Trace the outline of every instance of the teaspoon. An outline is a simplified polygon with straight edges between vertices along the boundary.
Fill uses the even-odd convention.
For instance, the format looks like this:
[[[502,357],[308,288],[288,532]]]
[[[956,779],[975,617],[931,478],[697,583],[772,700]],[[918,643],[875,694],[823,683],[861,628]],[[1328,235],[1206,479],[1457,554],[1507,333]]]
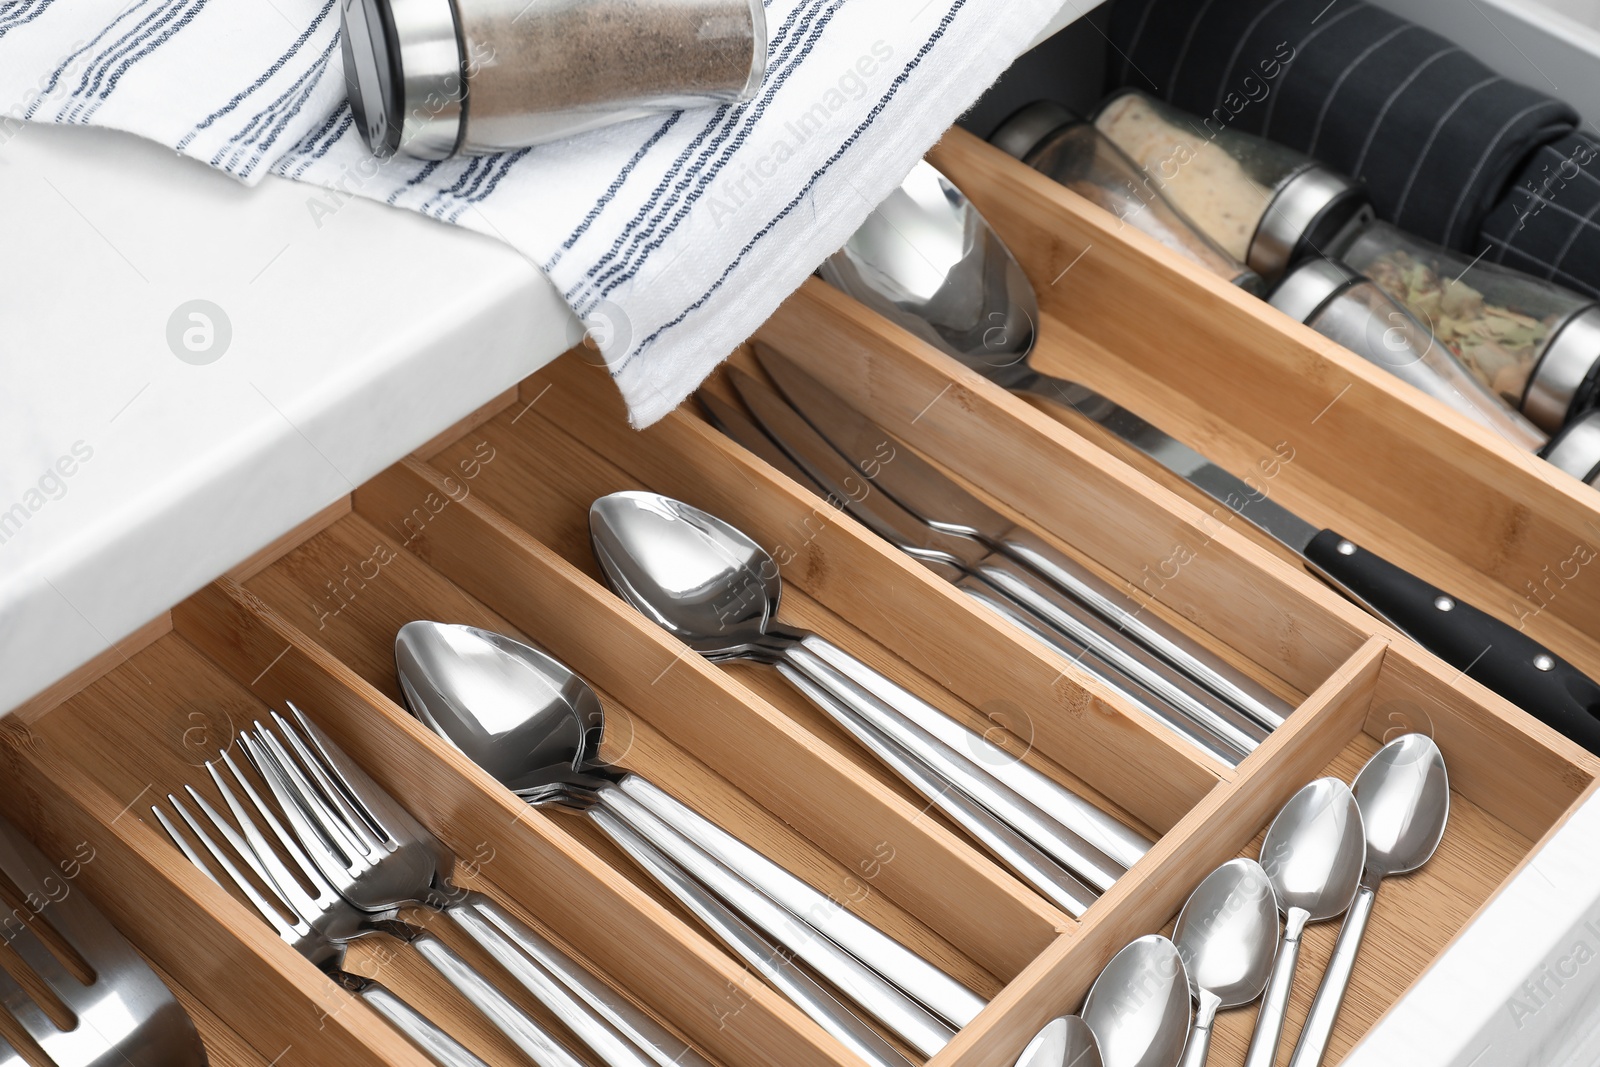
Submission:
[[[1146,935],[1128,944],[1104,967],[1087,996],[1080,1014],[1095,1035],[1104,1067],[1178,1067],[1190,1029],[1192,1015],[1190,987],[1184,964],[1173,942],[1161,935]]]
[[[1269,976],[1278,937],[1277,903],[1269,877],[1256,860],[1234,859],[1222,865],[1205,878],[1189,897],[1176,922],[1173,939],[1184,961],[1190,985],[1199,1006],[1183,1059],[1183,1067],[1203,1067],[1207,1059],[1214,1020],[1219,1010],[1244,1006],[1262,995]]]
[[[1301,788],[1280,811],[1267,831],[1261,850],[1261,862],[1271,880],[1286,925],[1245,1061],[1245,1067],[1273,1067],[1297,966],[1303,931],[1307,923],[1331,920],[1346,911],[1357,890],[1367,851],[1361,811],[1350,789],[1337,778],[1322,778]]]

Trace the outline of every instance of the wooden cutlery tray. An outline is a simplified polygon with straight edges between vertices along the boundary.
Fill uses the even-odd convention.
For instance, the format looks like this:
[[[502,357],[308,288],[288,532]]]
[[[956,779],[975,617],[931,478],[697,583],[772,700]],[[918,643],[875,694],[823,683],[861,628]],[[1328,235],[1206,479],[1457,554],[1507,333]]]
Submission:
[[[102,662],[1,722],[0,804],[53,857],[94,849],[75,879],[186,997],[218,1065],[425,1064],[405,1040],[274,936],[247,906],[191,868],[149,817],[150,804],[206,777],[202,763],[256,718],[292,699],[460,856],[458,877],[510,906],[718,1063],[729,1067],[858,1063],[851,1054],[746,971],[576,815],[526,807],[403,711],[391,659],[395,630],[413,618],[472,623],[534,640],[593,682],[608,709],[606,755],[651,778],[991,998],[990,1006],[932,1062],[945,1067],[1007,1067],[1043,1021],[1076,1007],[1101,967],[1128,939],[1168,927],[1189,890],[1220,861],[1253,851],[1269,818],[1304,782],[1327,773],[1348,779],[1386,737],[1422,729],[1444,750],[1455,796],[1443,848],[1419,873],[1385,883],[1332,1048],[1342,1057],[1594,785],[1596,759],[1374,621],[1210,511],[1174,494],[1053,417],[998,390],[819,283],[807,284],[760,333],[1004,512],[1028,524],[1298,705],[1290,721],[1236,769],[1182,744],[1067,659],[1045,649],[712,429],[690,405],[641,434],[627,427],[615,389],[578,349],[183,603]],[[1581,491],[1222,284],[1200,276],[1021,166],[954,132],[936,156],[1021,254],[1045,301],[1040,360],[1093,384],[1242,471],[1290,439],[1296,458],[1270,476],[1287,501],[1493,610],[1527,564],[1599,518]],[[782,565],[785,619],[814,629],[1159,839],[1156,848],[1078,921],[1062,914],[978,850],[768,671],[709,665],[613,596],[599,581],[586,529],[590,501],[619,488],[653,488],[714,512],[756,537]],[[353,946],[346,968],[383,979],[499,1067],[519,1057],[407,953],[374,941]],[[1528,627],[1591,672],[1600,671],[1594,598],[1558,597]],[[1293,1041],[1336,930],[1313,926],[1286,1029]],[[1241,1063],[1254,1009],[1222,1016],[1211,1062]]]

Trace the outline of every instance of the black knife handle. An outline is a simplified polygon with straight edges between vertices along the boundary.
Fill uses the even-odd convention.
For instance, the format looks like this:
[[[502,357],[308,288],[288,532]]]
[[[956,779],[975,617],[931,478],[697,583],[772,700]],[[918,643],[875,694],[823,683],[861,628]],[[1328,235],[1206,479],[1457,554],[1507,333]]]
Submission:
[[[1443,660],[1592,752],[1600,753],[1600,685],[1521,631],[1448,594],[1330,530],[1323,530],[1306,546],[1305,558],[1337,586]]]

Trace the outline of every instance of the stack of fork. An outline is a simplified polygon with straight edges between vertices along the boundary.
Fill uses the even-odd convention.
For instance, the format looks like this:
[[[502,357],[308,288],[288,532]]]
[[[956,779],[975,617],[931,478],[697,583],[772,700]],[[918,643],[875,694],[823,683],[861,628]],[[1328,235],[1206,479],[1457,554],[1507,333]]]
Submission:
[[[356,938],[385,935],[409,944],[540,1067],[582,1067],[585,1062],[436,936],[400,918],[401,909],[418,905],[446,914],[608,1067],[710,1067],[700,1055],[487,897],[452,886],[449,876],[455,860],[441,843],[291,704],[292,721],[274,712],[270,727],[259,722],[239,736],[240,748],[274,802],[269,804],[228,750],[205,765],[231,820],[192,786],[185,786],[187,802],[172,793],[151,811],[181,851],[208,877],[239,892],[283,939],[345,988],[360,996],[443,1067],[483,1067],[482,1061],[380,983],[342,970],[347,945]]]

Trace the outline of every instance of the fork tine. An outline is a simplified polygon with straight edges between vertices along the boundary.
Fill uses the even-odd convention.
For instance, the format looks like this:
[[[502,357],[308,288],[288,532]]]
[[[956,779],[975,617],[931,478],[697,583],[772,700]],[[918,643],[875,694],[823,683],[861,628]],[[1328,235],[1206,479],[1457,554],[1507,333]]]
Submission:
[[[303,732],[319,755],[322,764],[350,802],[392,851],[398,850],[400,839],[413,837],[422,831],[414,817],[385,790],[374,781],[293,703],[287,703]]]
[[[326,824],[327,816],[315,809],[313,800],[302,791],[310,788],[303,778],[297,779],[283,763],[287,756],[271,735],[259,728],[253,733],[248,730],[240,735],[240,740],[291,825],[298,843],[297,847],[318,869],[320,879],[334,886],[345,886],[370,868],[371,864],[362,856],[355,854],[350,845],[340,843]]]
[[[309,933],[310,926],[300,914],[295,914],[293,922],[286,920],[277,908],[272,906],[247,878],[243,876],[176,796],[169,794],[168,801],[190,830],[199,840],[235,886],[243,893],[264,920],[287,942]],[[227,886],[176,828],[159,805],[153,805],[151,810],[175,845],[204,875],[223,888]],[[240,856],[246,855],[248,850],[240,849]]]
[[[75,1000],[74,993],[82,989],[84,984],[68,971],[28,924],[13,919],[4,925],[4,939],[21,960],[36,973],[64,1003],[70,1004]]]
[[[289,835],[226,750],[219,757],[259,816],[283,846],[284,853],[314,887],[314,894],[308,894],[263,835],[256,821],[246,810],[213,761],[207,761],[205,767],[238,824],[238,829],[249,844],[239,855],[297,914],[308,918],[323,911],[337,896],[336,891],[314,865],[299,841]],[[234,835],[234,830],[193,787],[186,787],[189,794],[225,835]]]
[[[30,1067],[27,1062],[4,1037],[0,1037],[0,1067]]]
[[[40,1046],[45,1046],[61,1034],[61,1030],[45,1013],[37,1003],[9,973],[0,968],[0,1004]],[[26,1067],[27,1062],[7,1043],[5,1047],[22,1067]],[[10,1064],[10,1060],[0,1057],[0,1064]]]
[[[320,789],[307,777],[305,769],[291,755],[277,734],[257,720],[253,733],[254,739],[266,752],[285,781],[293,791],[294,798],[303,814],[315,823],[322,837],[338,852],[346,857],[345,865],[353,876],[369,869],[378,857],[356,833],[342,814],[333,807]]]
[[[311,773],[324,797],[339,813],[347,830],[360,840],[369,856],[379,852],[392,852],[398,847],[376,821],[359,796],[354,793],[318,745],[316,754],[306,745],[295,726],[274,710],[270,716],[305,768]],[[291,702],[289,706],[303,722],[304,718]]]

